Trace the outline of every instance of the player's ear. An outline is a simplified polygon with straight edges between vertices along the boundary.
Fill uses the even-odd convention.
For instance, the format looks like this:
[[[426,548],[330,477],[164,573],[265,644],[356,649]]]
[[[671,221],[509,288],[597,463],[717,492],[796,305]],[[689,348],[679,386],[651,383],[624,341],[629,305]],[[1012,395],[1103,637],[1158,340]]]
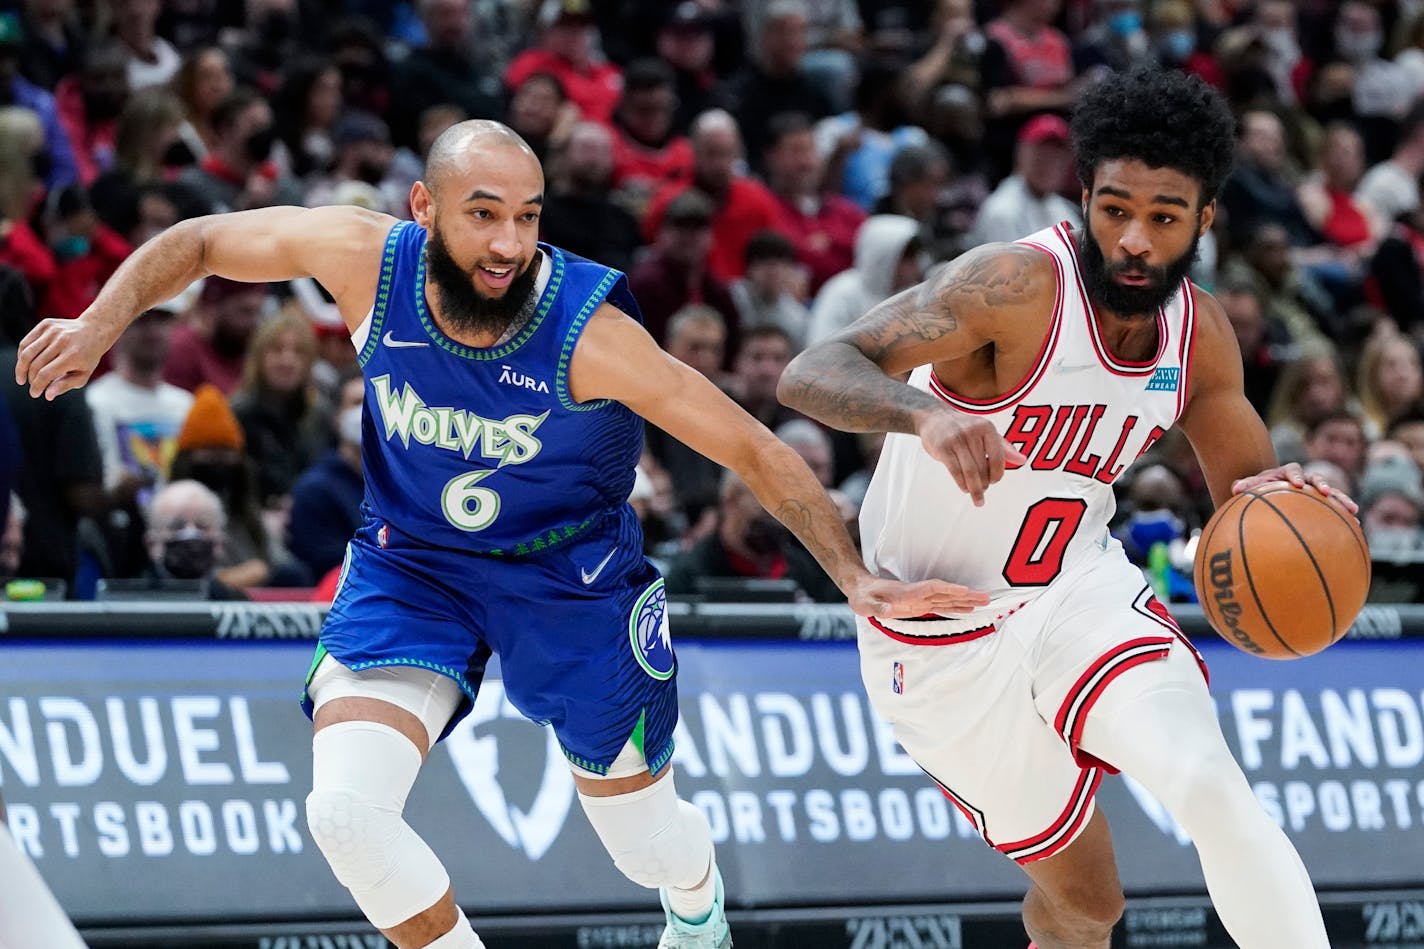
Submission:
[[[1215,211],[1217,202],[1213,199],[1204,206],[1199,213],[1199,221],[1198,236],[1204,236],[1210,229],[1214,220]]]
[[[418,180],[412,185],[409,202],[414,221],[422,227],[428,228],[433,224],[434,204],[433,196],[424,181]]]

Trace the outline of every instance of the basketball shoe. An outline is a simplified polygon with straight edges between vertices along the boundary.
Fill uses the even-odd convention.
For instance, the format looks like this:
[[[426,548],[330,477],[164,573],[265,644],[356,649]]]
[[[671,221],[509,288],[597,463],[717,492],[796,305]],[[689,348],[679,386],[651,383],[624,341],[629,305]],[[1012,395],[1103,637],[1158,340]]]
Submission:
[[[657,949],[731,949],[733,944],[729,925],[725,915],[725,894],[720,870],[716,870],[714,903],[707,919],[697,924],[689,923],[676,915],[670,907],[666,888],[660,889],[660,899],[667,918],[667,924]]]

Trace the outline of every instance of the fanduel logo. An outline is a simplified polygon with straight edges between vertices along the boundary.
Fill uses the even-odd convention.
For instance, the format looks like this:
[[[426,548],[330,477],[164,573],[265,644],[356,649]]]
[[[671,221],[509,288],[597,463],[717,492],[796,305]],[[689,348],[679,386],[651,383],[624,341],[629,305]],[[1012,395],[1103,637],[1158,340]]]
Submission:
[[[538,861],[551,847],[561,832],[574,798],[575,788],[573,776],[552,729],[545,729],[546,751],[542,777],[532,805],[526,810],[511,804],[498,780],[499,758],[497,739],[492,735],[477,735],[479,726],[504,718],[524,721],[523,717],[506,698],[502,682],[487,680],[482,683],[470,715],[443,743],[448,750],[460,780],[483,816],[509,846],[523,851],[532,860]]]
[[[419,444],[431,445],[456,452],[468,459],[478,444],[482,458],[499,460],[497,467],[528,462],[538,454],[542,446],[534,433],[548,417],[548,411],[538,415],[516,414],[502,420],[485,419],[463,409],[429,406],[407,381],[399,391],[392,389],[389,374],[371,379],[386,439],[398,438],[408,448],[412,438]]]

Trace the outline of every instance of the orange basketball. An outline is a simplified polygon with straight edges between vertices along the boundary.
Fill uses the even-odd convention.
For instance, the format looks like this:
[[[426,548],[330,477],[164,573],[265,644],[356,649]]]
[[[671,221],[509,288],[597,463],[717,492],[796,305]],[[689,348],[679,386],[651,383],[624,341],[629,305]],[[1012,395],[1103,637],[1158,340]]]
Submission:
[[[1238,494],[1217,510],[1202,532],[1195,558],[1195,583],[1206,619],[1221,636],[1247,653],[1273,659],[1292,659],[1317,653],[1343,636],[1364,604],[1371,579],[1371,563],[1367,544],[1357,519],[1313,489],[1298,489],[1283,481]]]

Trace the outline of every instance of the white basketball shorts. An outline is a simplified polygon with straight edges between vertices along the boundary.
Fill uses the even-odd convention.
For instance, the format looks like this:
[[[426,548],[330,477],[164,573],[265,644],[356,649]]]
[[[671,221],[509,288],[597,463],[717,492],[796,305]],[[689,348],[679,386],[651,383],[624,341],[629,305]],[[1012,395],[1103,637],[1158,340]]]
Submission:
[[[1206,676],[1205,664],[1145,583],[1142,573],[1115,546],[1066,572],[1025,603],[986,623],[984,618],[910,621],[857,617],[862,675],[872,705],[893,727],[897,740],[995,849],[1021,864],[1049,857],[1069,845],[1087,824],[1102,774],[1117,770],[1077,748],[1086,717],[1103,690],[1128,669],[1166,657],[1172,649],[1190,649]]]

